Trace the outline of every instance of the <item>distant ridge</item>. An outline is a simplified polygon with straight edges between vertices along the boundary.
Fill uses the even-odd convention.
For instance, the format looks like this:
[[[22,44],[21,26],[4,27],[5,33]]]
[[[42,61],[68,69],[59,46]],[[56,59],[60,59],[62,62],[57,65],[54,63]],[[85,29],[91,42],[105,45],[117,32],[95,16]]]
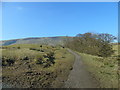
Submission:
[[[4,45],[3,46],[7,45],[20,44],[41,44],[54,45],[63,45],[65,40],[72,38],[72,37],[61,36],[58,36],[54,37],[34,37],[24,38],[18,39],[6,40],[0,41],[0,45]]]

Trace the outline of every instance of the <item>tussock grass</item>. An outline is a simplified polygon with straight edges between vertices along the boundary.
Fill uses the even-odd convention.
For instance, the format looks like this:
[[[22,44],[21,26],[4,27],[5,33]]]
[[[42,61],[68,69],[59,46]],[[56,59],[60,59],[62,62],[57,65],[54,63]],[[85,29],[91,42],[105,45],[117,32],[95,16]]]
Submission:
[[[24,88],[27,87],[27,88],[32,87],[61,87],[64,83],[68,76],[74,61],[74,56],[70,53],[66,50],[68,49],[58,46],[54,46],[42,45],[42,46],[38,44],[20,44],[16,45],[2,46],[5,48],[3,49],[2,50],[2,57],[4,57],[10,59],[12,59],[11,58],[15,60],[15,62],[13,65],[9,66],[10,65],[4,66],[3,67],[3,77],[5,77],[3,80],[3,82],[12,83],[12,85],[16,86],[16,82],[19,82],[19,86],[24,87]],[[38,73],[37,77],[36,74],[34,73]],[[26,73],[29,75],[24,75]],[[39,73],[42,73],[40,76]],[[40,83],[41,84],[36,84],[36,83]],[[48,65],[47,66],[47,67],[44,66]],[[32,48],[34,49],[29,49]],[[31,75],[34,74],[36,75]],[[33,86],[31,85],[34,84]]]

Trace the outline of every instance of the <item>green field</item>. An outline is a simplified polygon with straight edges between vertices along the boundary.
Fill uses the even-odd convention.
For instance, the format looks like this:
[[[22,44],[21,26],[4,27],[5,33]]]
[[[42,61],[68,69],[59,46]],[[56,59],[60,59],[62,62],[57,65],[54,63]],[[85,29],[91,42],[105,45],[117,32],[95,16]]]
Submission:
[[[2,75],[3,79],[3,83],[10,85],[10,87],[18,87],[28,88],[30,87],[35,88],[58,87],[62,87],[62,86],[67,79],[68,76],[70,71],[71,71],[73,63],[74,63],[74,56],[69,53],[66,48],[59,46],[53,46],[34,44],[19,44],[15,45],[4,46],[1,48],[2,52],[2,62],[3,70]]]
[[[80,53],[79,53],[83,61],[87,67],[88,71],[91,72],[92,75],[99,81],[102,88],[118,88],[118,45],[113,45],[113,48],[115,51],[114,55],[113,55],[110,57],[105,58],[91,55]],[[120,48],[120,45],[119,46]]]

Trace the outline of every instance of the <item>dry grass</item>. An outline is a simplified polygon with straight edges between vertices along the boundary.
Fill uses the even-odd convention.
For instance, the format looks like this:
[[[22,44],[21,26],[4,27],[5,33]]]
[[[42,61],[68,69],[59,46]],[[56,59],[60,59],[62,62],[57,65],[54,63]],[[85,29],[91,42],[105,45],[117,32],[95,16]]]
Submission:
[[[116,44],[114,47],[114,50],[116,50],[115,54],[111,57],[105,58],[95,56],[81,53],[79,53],[81,56],[83,61],[87,67],[87,69],[92,73],[90,74],[94,74],[92,75],[96,77],[95,78],[100,82],[102,88],[118,88],[118,62],[117,58],[118,59],[117,55],[119,54],[117,53],[118,49],[117,50],[118,46]]]
[[[66,48],[63,48],[59,46],[55,47],[46,45],[42,45],[42,49],[40,46],[41,45],[33,44],[18,44],[20,45],[16,45],[4,46],[8,48],[7,49],[3,49],[2,52],[2,57],[14,58],[15,60],[15,61],[14,65],[10,66],[4,66],[3,69],[3,77],[9,77],[9,81],[6,78],[5,82],[9,82],[11,80],[11,81],[13,84],[17,82],[19,82],[24,83],[23,88],[28,87],[30,86],[29,82],[33,82],[31,80],[34,80],[38,79],[38,81],[33,81],[37,83],[41,83],[41,87],[62,87],[62,86],[65,80],[67,80],[67,78],[68,76],[74,61],[74,56],[69,53]],[[34,60],[35,57],[40,55],[43,56],[50,52],[54,52],[54,54],[55,60],[54,58],[55,63],[50,66],[46,68],[43,67],[42,64],[36,64]],[[27,76],[23,76],[23,73],[29,72],[27,71],[43,72],[43,75],[34,77],[32,76],[29,77],[32,79],[30,80],[27,79]],[[26,56],[30,59],[28,60],[21,60],[21,58],[25,57]],[[52,73],[49,76],[44,74],[47,73]],[[30,50],[30,48],[34,48],[36,50]],[[32,86],[35,87],[39,87],[36,83],[36,86]],[[39,51],[37,50],[43,50],[43,52]],[[19,47],[20,47],[20,49],[16,48]],[[19,87],[21,85],[20,83]],[[28,67],[30,66],[31,68]],[[45,60],[45,57],[44,58]],[[52,86],[49,86],[50,85]]]

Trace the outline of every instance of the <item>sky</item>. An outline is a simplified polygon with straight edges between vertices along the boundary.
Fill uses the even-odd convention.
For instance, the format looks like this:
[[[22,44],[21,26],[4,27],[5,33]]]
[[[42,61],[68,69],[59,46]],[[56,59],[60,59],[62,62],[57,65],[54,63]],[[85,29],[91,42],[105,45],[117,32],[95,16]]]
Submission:
[[[116,2],[3,2],[2,5],[2,25],[0,25],[1,28],[2,26],[2,40],[6,40],[22,38],[31,37],[43,37],[62,36],[74,36],[79,33],[83,34],[84,33],[88,32],[97,33],[109,33],[115,35],[113,36],[117,36],[118,32],[118,3]]]

